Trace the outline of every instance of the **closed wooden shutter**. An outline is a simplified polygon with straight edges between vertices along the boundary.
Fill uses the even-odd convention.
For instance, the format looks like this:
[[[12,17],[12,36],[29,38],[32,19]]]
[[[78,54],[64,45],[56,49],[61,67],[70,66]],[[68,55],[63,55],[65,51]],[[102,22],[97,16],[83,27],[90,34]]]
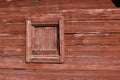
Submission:
[[[59,22],[54,23],[50,22],[52,23],[32,23],[31,20],[27,20],[26,38],[26,61],[29,62],[35,62],[50,63],[61,63],[63,62],[64,54],[64,42],[63,21],[61,18],[60,20],[57,21]]]

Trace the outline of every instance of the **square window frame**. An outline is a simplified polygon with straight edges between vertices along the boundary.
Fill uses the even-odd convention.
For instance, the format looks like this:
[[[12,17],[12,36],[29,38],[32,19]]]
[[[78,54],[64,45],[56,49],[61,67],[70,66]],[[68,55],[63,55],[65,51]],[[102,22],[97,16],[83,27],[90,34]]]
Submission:
[[[45,57],[44,58],[42,57],[40,58],[34,57],[38,59],[34,59],[30,58],[34,56],[30,56],[32,55],[32,36],[31,35],[33,31],[33,29],[34,25],[33,27],[34,21],[32,24],[32,20],[28,19],[26,21],[26,62],[32,63],[30,62],[44,63],[64,63],[65,58],[64,47],[64,21],[63,17],[61,17],[57,20],[55,21],[58,23],[55,23],[59,25],[59,32],[58,30],[59,34],[58,32],[59,36],[59,49],[60,47],[58,58],[57,56],[55,60],[54,58],[52,62],[52,59],[51,61],[48,59],[49,60],[44,60],[43,62],[39,60],[45,59]],[[41,24],[42,24],[42,22],[38,23]],[[46,58],[47,59],[47,56]]]

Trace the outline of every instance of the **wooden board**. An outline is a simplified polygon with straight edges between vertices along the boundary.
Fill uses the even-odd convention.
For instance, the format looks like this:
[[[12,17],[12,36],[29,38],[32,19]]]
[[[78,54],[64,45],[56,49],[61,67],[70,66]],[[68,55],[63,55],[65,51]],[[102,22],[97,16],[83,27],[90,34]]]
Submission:
[[[116,8],[117,9],[79,9],[65,10],[62,11],[63,15],[65,18],[64,19],[68,21],[81,21],[88,20],[86,21],[91,20],[119,20],[120,18],[120,10]]]
[[[118,32],[119,34],[120,30],[120,26],[119,28],[120,22],[119,20],[99,20],[97,21],[66,21],[65,24],[65,33],[98,33],[96,32],[101,33],[117,33]]]
[[[62,9],[70,8],[68,9],[75,8],[115,8],[115,6],[111,0],[107,0],[103,1],[104,0],[98,0],[97,2],[94,0],[83,0],[85,1],[81,0],[64,0],[66,1],[62,0],[58,0],[48,1],[50,0],[37,1],[31,0],[33,1],[26,0],[22,1],[12,0],[13,1],[6,0],[8,1],[1,0],[1,2],[0,7],[3,8],[10,7],[10,6],[14,7],[18,7],[33,6],[40,6],[38,5],[42,6],[46,5],[44,6],[52,6],[52,5],[54,6],[58,6],[64,8]]]
[[[0,0],[0,80],[119,80],[120,78],[120,9],[115,6],[111,0],[97,0],[99,1],[93,0],[51,0],[20,0],[22,1],[14,0]],[[64,62],[63,64],[45,63],[27,63],[25,59],[26,57],[26,19],[30,20],[36,24],[39,23],[43,23],[45,24],[50,23],[54,24],[59,18],[59,16],[63,16],[61,20],[56,22],[63,27],[60,31],[62,44],[60,44],[61,52],[66,54],[62,54],[60,59]],[[39,57],[44,54],[44,57],[41,58],[40,61],[48,61],[52,60],[54,62],[59,61],[56,54],[58,52],[54,50],[50,51],[43,51],[39,50],[34,52],[34,56],[32,56],[35,61],[37,61],[36,54],[38,58]],[[46,44],[45,47],[49,49],[56,49],[56,45],[52,45],[48,46],[47,44],[53,41],[42,41],[41,44]],[[57,36],[55,35],[51,36],[46,35],[47,32],[50,34],[49,30],[45,30],[45,33],[41,29],[40,33],[45,34],[48,38],[53,37]],[[41,47],[36,43],[37,46],[35,48],[39,49]],[[39,36],[39,39],[44,38],[41,36]],[[56,43],[54,38],[53,44]],[[36,34],[36,37],[40,34]],[[52,29],[53,31],[56,29]],[[46,57],[47,54],[47,59]]]

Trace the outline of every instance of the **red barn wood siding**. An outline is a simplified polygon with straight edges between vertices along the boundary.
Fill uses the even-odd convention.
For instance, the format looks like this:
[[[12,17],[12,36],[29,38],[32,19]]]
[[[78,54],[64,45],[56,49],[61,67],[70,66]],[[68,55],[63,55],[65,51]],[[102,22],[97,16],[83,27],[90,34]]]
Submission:
[[[111,0],[56,0],[21,0],[22,1],[15,0],[0,0],[0,80],[59,80],[63,79],[64,80],[120,80],[120,9],[115,7]],[[26,20],[29,16],[30,19],[37,18],[37,17],[46,19],[46,15],[48,17],[54,16],[55,15],[62,15],[64,18],[64,27],[65,49],[65,59],[64,64],[47,64],[31,63],[27,63],[25,62],[26,54],[26,48],[25,50],[26,42]]]

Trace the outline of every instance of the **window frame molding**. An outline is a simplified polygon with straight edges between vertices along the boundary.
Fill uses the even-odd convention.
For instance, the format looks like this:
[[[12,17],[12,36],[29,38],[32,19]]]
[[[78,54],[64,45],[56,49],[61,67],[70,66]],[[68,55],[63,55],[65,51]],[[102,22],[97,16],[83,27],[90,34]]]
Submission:
[[[26,62],[31,62],[29,63],[34,62],[43,63],[64,63],[65,56],[64,49],[64,20],[62,16],[61,15],[58,19],[55,18],[56,17],[48,20],[50,21],[51,20],[51,23],[53,19],[54,20],[55,19],[54,18],[56,19],[55,21],[57,21],[55,23],[59,25],[59,32],[58,30],[59,34],[59,46],[60,48],[58,58],[54,61],[51,60],[50,62],[49,61],[47,62],[47,60],[45,61],[43,61],[43,62],[38,60],[38,61],[31,58],[31,57],[35,57],[30,55],[32,55],[32,36],[31,36],[33,31],[33,27],[35,27],[31,25],[35,23],[34,22],[34,20],[36,20],[35,21],[37,20],[39,24],[43,23],[45,20],[43,21],[39,21],[42,19],[38,19],[38,21],[37,19],[31,20],[32,19],[27,19],[26,22]],[[33,23],[31,22],[33,21]],[[53,24],[54,22],[53,20]],[[40,58],[36,58],[38,59]],[[47,56],[46,58],[47,59]]]

